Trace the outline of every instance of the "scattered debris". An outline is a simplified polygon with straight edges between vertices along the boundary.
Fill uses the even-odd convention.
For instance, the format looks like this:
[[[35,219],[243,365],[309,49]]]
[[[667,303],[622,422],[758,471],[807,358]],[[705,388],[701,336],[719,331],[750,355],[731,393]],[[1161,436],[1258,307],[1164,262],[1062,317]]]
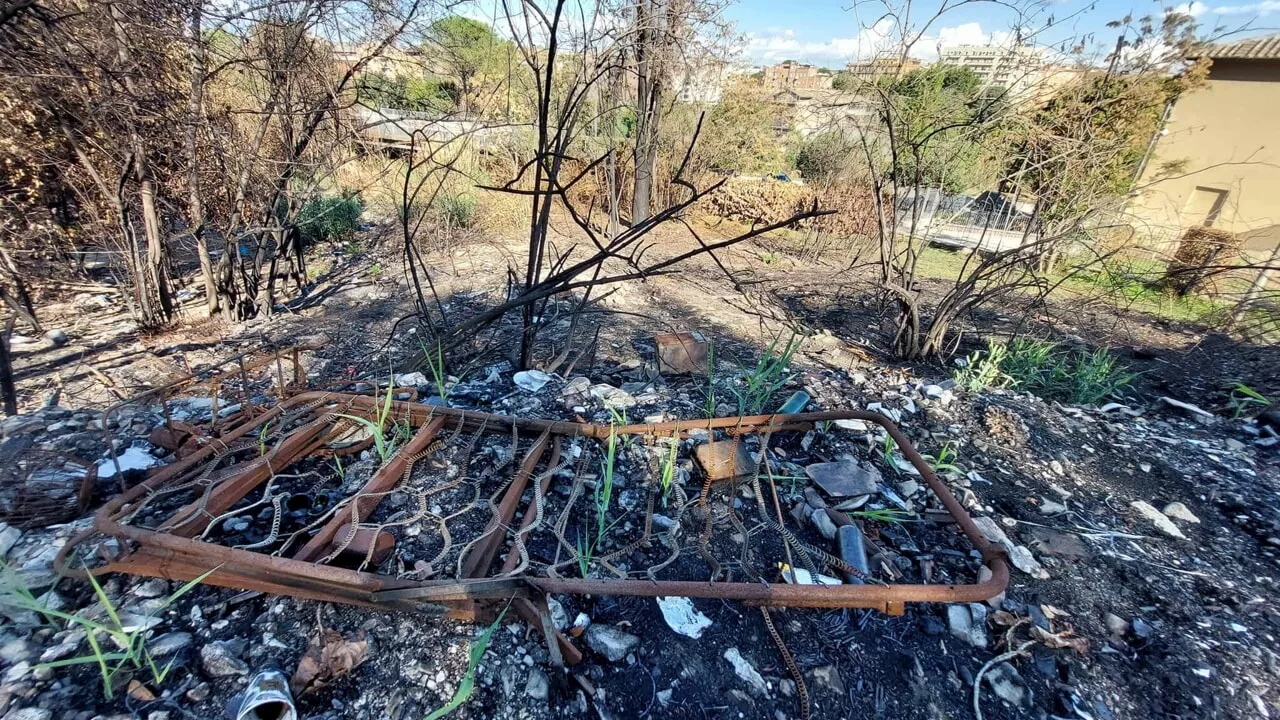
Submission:
[[[535,393],[539,391],[551,381],[553,377],[541,371],[534,370],[516,372],[513,377],[513,382],[521,389],[526,391]]]
[[[737,677],[747,683],[753,695],[762,696],[768,694],[768,684],[752,664],[744,657],[736,647],[731,647],[724,651],[723,656],[732,666]]]
[[[633,652],[640,647],[640,638],[625,632],[611,625],[603,624],[592,624],[585,630],[585,636],[588,646],[594,651],[604,656],[611,662],[618,662],[624,660],[629,653]]]
[[[1171,502],[1166,505],[1161,512],[1169,518],[1195,524],[1200,524],[1201,520],[1182,502]]]
[[[882,480],[880,472],[872,466],[865,466],[855,461],[841,461],[837,462],[811,464],[805,468],[806,475],[832,498],[841,498],[874,494]]]
[[[706,337],[696,331],[656,335],[655,340],[659,372],[669,374],[706,373],[708,368],[708,352],[709,346]]]
[[[266,670],[255,676],[244,690],[238,710],[234,716],[235,720],[296,720],[298,716],[290,690],[289,681],[284,674],[276,670]]]
[[[1159,400],[1164,403],[1174,408],[1182,411],[1191,417],[1200,421],[1210,423],[1215,422],[1219,419],[1216,415],[1193,404],[1180,401],[1163,395]]]
[[[299,696],[318,690],[328,683],[349,673],[365,661],[368,653],[368,644],[362,632],[347,637],[338,631],[319,629],[318,633],[313,636],[288,685],[295,695]]]
[[[1166,516],[1153,506],[1145,501],[1134,501],[1129,504],[1141,516],[1151,522],[1156,529],[1168,536],[1179,539],[1187,539],[1180,529]]]
[[[686,597],[673,596],[656,598],[657,603],[668,626],[675,632],[695,639],[700,638],[705,629],[712,625],[712,621],[706,616],[697,610],[692,600]]]

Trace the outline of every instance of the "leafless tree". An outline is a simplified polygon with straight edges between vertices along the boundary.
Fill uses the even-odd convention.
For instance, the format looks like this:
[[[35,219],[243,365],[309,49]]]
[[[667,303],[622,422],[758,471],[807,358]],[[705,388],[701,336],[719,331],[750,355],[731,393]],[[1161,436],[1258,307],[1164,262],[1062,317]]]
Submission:
[[[503,184],[484,188],[528,198],[530,205],[528,237],[522,268],[510,270],[518,280],[510,289],[506,301],[467,318],[452,318],[441,324],[440,341],[453,344],[513,312],[519,312],[521,332],[517,363],[526,368],[536,363],[535,349],[547,319],[548,302],[567,293],[578,293],[576,307],[580,312],[600,288],[616,283],[642,279],[672,272],[680,263],[699,255],[708,254],[808,218],[826,214],[815,206],[792,217],[710,243],[692,233],[696,245],[658,258],[651,232],[667,223],[682,223],[691,207],[722,186],[724,179],[699,187],[685,177],[685,168],[697,139],[697,132],[670,181],[684,190],[684,197],[627,227],[615,226],[593,198],[585,208],[574,200],[574,187],[616,157],[620,150],[611,145],[596,157],[579,157],[580,140],[592,131],[595,114],[612,110],[591,105],[596,98],[614,96],[598,89],[626,70],[633,26],[615,21],[604,5],[558,0],[545,7],[533,0],[505,0],[503,18],[535,93],[535,155]],[[563,213],[582,235],[582,242],[558,248],[551,234],[552,212]],[[427,303],[419,302],[419,312],[430,313]],[[436,307],[443,321],[443,308]]]

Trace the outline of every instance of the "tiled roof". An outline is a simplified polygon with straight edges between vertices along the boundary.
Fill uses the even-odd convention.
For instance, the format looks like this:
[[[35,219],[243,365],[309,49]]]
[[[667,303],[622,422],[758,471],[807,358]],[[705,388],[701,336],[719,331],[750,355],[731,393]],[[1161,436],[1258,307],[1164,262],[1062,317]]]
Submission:
[[[1270,35],[1240,41],[1234,43],[1209,45],[1197,52],[1192,53],[1192,57],[1207,57],[1213,59],[1221,58],[1262,60],[1267,59],[1280,59],[1280,35]]]

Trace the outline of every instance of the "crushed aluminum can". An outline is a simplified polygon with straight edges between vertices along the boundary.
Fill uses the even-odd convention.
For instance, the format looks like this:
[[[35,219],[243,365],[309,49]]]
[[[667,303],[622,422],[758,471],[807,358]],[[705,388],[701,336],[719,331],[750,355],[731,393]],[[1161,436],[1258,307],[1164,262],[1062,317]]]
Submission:
[[[298,720],[298,714],[290,691],[288,678],[278,670],[264,670],[251,680],[244,692],[237,711],[233,716],[235,720]]]

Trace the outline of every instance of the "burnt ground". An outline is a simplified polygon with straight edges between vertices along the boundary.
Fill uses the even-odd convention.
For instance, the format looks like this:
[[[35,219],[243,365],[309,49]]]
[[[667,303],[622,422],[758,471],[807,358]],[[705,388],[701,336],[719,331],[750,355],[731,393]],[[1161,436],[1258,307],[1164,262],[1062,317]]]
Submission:
[[[766,269],[746,250],[725,258],[730,267],[772,277],[738,295],[708,262],[671,276],[621,288],[602,303],[598,349],[572,372],[617,387],[641,377],[654,332],[697,329],[714,338],[727,384],[734,360],[748,367],[785,320],[799,320],[816,332],[796,359],[794,377],[770,402],[803,388],[814,397],[808,410],[881,406],[901,413],[901,424],[921,451],[935,454],[948,442],[957,455],[948,482],[974,515],[991,518],[1043,567],[1040,578],[1015,568],[1005,597],[990,606],[974,632],[957,632],[955,610],[939,604],[909,605],[900,618],[869,611],[774,610],[773,620],[806,679],[812,717],[971,718],[975,675],[991,658],[1040,637],[996,673],[1000,692],[984,679],[980,705],[984,718],[1257,718],[1279,711],[1275,585],[1280,538],[1275,449],[1255,446],[1251,423],[1221,414],[1209,423],[1161,404],[1160,394],[1219,410],[1235,381],[1266,392],[1278,381],[1276,351],[1158,320],[1049,303],[1032,317],[1037,331],[1071,342],[1116,348],[1143,375],[1114,410],[1065,406],[1011,391],[951,392],[952,400],[929,398],[922,387],[949,379],[949,367],[900,365],[887,361],[885,315],[860,278],[796,262]],[[199,587],[165,610],[152,634],[191,633],[154,701],[105,697],[93,666],[34,670],[40,653],[66,639],[65,631],[16,619],[6,623],[0,704],[15,717],[217,717],[247,677],[215,674],[201,652],[224,641],[249,672],[273,665],[291,674],[318,626],[367,639],[367,660],[348,675],[298,699],[301,718],[416,718],[444,704],[462,679],[475,624]],[[475,694],[455,717],[801,717],[796,689],[757,609],[717,600],[694,601],[712,623],[699,640],[674,633],[652,599],[562,596],[566,616],[615,627],[641,640],[625,657],[612,662],[578,639],[587,661],[567,670],[551,666],[540,636],[518,622],[497,631],[477,675]],[[270,321],[228,327],[211,320],[175,334],[147,337],[127,328],[118,303],[91,309],[87,298],[71,298],[64,313],[71,342],[56,349],[41,339],[17,350],[22,390],[30,405],[60,386],[64,407],[103,406],[115,391],[126,395],[161,376],[266,339],[280,343],[325,332],[331,343],[308,360],[326,377],[386,379],[388,357],[377,353],[408,306],[403,281],[367,269],[395,267],[393,255],[374,252],[315,284],[312,297]],[[865,531],[892,551],[910,578],[932,567],[971,583],[976,562],[939,551],[961,546],[952,527],[934,522],[866,523]],[[439,265],[448,309],[468,308],[500,290],[505,247],[478,240]],[[464,403],[499,412],[568,419],[580,413],[558,401],[559,381],[534,396],[516,389],[507,370]],[[875,436],[835,429],[818,440],[813,460],[848,454],[880,469],[889,488],[913,479],[886,461]],[[697,418],[707,380],[695,376],[663,379],[649,400],[628,411],[633,421],[659,412]],[[1186,540],[1162,534],[1130,504],[1183,502],[1200,522],[1173,521]],[[1023,319],[1010,308],[969,317],[966,342],[1008,331]],[[106,585],[121,607],[142,607],[162,589],[122,576]],[[30,529],[7,556],[17,566],[72,528]],[[402,326],[389,343],[396,372],[412,369],[415,341]],[[66,579],[55,588],[68,609],[93,609],[92,590]],[[724,653],[735,647],[766,681],[762,690],[737,676]],[[502,352],[476,356],[462,382],[481,384]],[[608,422],[609,412],[590,402],[585,419]],[[799,487],[782,493],[788,505],[803,503]],[[912,500],[915,509],[937,505],[922,492]],[[807,540],[821,542],[813,527],[798,523]],[[700,490],[697,476],[686,481],[691,496]],[[100,483],[99,501],[114,490]],[[805,457],[784,445],[798,465]],[[538,673],[548,679],[544,700]]]

